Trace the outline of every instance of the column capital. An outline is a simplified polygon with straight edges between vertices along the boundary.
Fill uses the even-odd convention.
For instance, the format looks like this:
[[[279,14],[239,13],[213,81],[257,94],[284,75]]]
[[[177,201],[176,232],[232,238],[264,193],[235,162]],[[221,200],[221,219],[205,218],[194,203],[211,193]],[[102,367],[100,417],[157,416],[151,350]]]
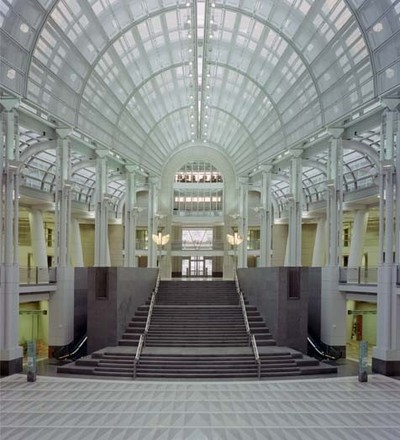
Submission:
[[[136,173],[137,169],[137,166],[135,165],[127,164],[129,165],[125,165],[125,168],[126,172],[132,174]]]
[[[72,134],[72,130],[73,131],[71,127],[61,127],[55,129],[57,136],[58,139],[65,139]]]
[[[273,166],[272,164],[264,164],[266,165],[261,165],[259,169],[260,169],[260,172],[264,173],[268,173],[272,172]]]
[[[155,176],[149,176],[148,180],[151,185],[158,185],[159,181],[159,177]]]
[[[96,158],[101,158],[101,159],[106,157],[109,153],[109,150],[105,149],[96,149]]]
[[[291,149],[290,148],[289,153],[293,156],[291,157],[296,159],[301,157],[304,151],[303,149],[297,148],[293,148],[295,149]]]
[[[396,97],[392,98],[382,98],[381,97],[380,102],[383,108],[392,111],[396,110],[400,103],[400,98],[394,98]]]
[[[344,128],[342,127],[328,127],[327,129],[327,133],[332,137],[336,139],[342,138],[341,137],[344,132]]]
[[[4,98],[0,98],[0,103],[3,108],[8,112],[15,109],[19,109],[18,108],[20,104],[20,100],[19,98],[11,97],[2,97]]]

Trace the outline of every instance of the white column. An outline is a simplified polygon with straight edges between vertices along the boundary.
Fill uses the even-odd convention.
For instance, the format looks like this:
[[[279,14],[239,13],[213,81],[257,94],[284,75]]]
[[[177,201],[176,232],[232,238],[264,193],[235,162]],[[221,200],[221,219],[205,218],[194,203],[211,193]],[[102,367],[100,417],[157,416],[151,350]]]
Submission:
[[[302,158],[301,160],[302,150],[292,150],[291,168],[290,177],[289,211],[289,222],[288,245],[288,261],[287,259],[288,266],[301,266],[301,256],[302,244],[301,240],[302,224]]]
[[[342,234],[343,212],[343,154],[341,137],[343,132],[343,128],[331,128],[327,131],[332,135],[328,152],[327,199],[327,224],[328,246],[327,264],[330,266],[338,266],[340,263],[342,248]]]
[[[75,267],[84,267],[83,253],[82,246],[80,227],[78,219],[73,218],[71,224],[71,239],[72,237],[71,250],[72,250],[71,255],[72,265]]]
[[[351,237],[348,265],[350,268],[355,267],[361,267],[362,259],[364,251],[364,246],[369,214],[367,210],[356,210],[354,214],[354,219]]]
[[[136,206],[136,182],[135,167],[131,165],[126,165],[126,191],[124,224],[124,267],[136,267],[136,225],[138,212]]]
[[[394,205],[394,196],[400,189],[397,185],[399,179],[396,174],[395,161],[396,151],[398,156],[400,152],[400,141],[397,137],[397,146],[395,143],[396,123],[399,127],[399,114],[397,110],[400,100],[396,99],[385,99],[381,101],[385,109],[383,115],[381,131],[380,180],[380,224],[379,237],[380,243],[379,247],[380,253],[378,273],[377,324],[377,344],[373,352],[373,370],[377,372],[386,373],[391,371],[400,374],[400,297],[397,293],[396,278],[396,267],[393,261],[393,252],[398,241],[393,235],[394,229],[398,227],[398,220],[395,216],[400,208]],[[400,233],[397,228],[396,234]]]
[[[56,167],[57,171],[56,178],[55,222],[56,235],[55,246],[56,266],[61,267],[66,267],[70,266],[70,235],[71,213],[71,155],[70,142],[68,137],[71,132],[71,128],[61,128],[56,130],[57,134]]]
[[[29,214],[31,242],[34,262],[36,267],[38,268],[38,282],[45,283],[49,281],[48,265],[47,260],[47,249],[45,237],[44,225],[43,216],[41,211],[33,208]]]
[[[239,177],[239,211],[240,215],[239,220],[239,235],[243,238],[243,242],[237,247],[238,264],[238,268],[243,268],[247,267],[247,246],[248,224],[248,177]]]
[[[55,347],[63,346],[73,341],[74,331],[74,269],[71,265],[70,238],[71,216],[71,193],[72,189],[71,174],[71,150],[70,141],[68,137],[71,132],[71,128],[58,128],[56,131],[58,137],[57,141],[56,158],[56,187],[55,210],[55,227],[56,231],[55,240],[55,257],[57,269],[57,290],[50,296],[49,305],[49,347]]]
[[[152,235],[158,233],[158,219],[157,215],[158,205],[158,178],[154,177],[149,178],[149,186],[148,209],[148,267],[157,267],[157,247],[156,243],[152,239]]]
[[[317,226],[313,251],[312,266],[315,267],[320,267],[324,266],[325,262],[325,257],[326,245],[325,241],[326,237],[326,221],[325,217],[320,217],[317,222]]]
[[[6,375],[22,371],[22,348],[18,346],[19,295],[18,234],[18,222],[19,206],[18,202],[19,186],[19,174],[21,166],[18,160],[18,125],[16,121],[16,110],[19,105],[19,100],[14,98],[1,98],[0,103],[3,109],[1,115],[0,126],[5,120],[5,142],[3,143],[4,136],[0,133],[1,168],[2,174],[1,196],[0,205],[4,205],[4,221],[3,225],[4,231],[4,247],[1,253],[0,296],[0,373]]]
[[[341,256],[342,242],[343,193],[343,163],[342,144],[341,137],[343,132],[343,128],[331,128],[327,131],[332,135],[328,151],[327,200],[327,214],[326,218],[327,226],[327,266],[322,269],[321,304],[321,338],[324,343],[342,348],[344,353],[346,349],[346,298],[344,294],[339,291],[339,265]]]
[[[262,175],[261,198],[261,212],[260,235],[260,262],[259,266],[264,267],[270,267],[272,264],[272,201],[271,178],[271,172],[272,166],[265,166]]]
[[[95,228],[95,266],[109,266],[108,232],[108,215],[109,205],[107,191],[107,158],[108,150],[97,150],[96,171],[96,178],[95,201],[96,205]]]

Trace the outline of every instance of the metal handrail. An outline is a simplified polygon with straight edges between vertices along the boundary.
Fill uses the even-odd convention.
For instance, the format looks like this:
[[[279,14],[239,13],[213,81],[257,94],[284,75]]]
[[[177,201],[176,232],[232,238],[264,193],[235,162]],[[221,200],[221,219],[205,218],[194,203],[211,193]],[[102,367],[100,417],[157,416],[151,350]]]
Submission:
[[[253,333],[251,336],[251,342],[254,355],[256,364],[257,364],[258,378],[259,380],[261,377],[261,362],[257,345],[255,336]]]
[[[136,353],[134,360],[133,367],[133,379],[137,378],[136,377],[136,373],[137,365],[139,361],[140,357],[144,342],[144,334],[141,334],[140,336],[138,345]]]
[[[137,378],[136,377],[136,373],[137,365],[139,362],[142,350],[145,345],[146,340],[150,325],[153,309],[160,282],[160,272],[157,278],[155,287],[152,293],[149,309],[148,313],[144,332],[140,336],[138,345],[133,365],[133,379]]]
[[[256,364],[257,364],[257,369],[258,379],[262,378],[261,377],[261,362],[256,341],[255,335],[251,333],[251,329],[250,328],[245,304],[242,291],[241,291],[236,271],[235,269],[234,273],[234,277],[236,288],[237,293],[239,297],[239,301],[242,309],[243,317],[246,329],[247,334],[249,338],[249,346],[251,343]]]
[[[236,288],[236,289],[239,299],[239,303],[241,307],[245,326],[247,335],[248,335],[249,341],[249,346],[250,344],[251,332],[247,315],[246,307],[245,304],[242,291],[241,292],[237,276],[236,269],[234,273],[234,277]]]
[[[146,339],[150,325],[152,315],[155,302],[158,291],[160,280],[160,273],[157,278],[156,285],[152,293],[151,301],[150,302],[148,314],[145,327],[144,334],[144,339],[145,337],[144,344],[146,341]]]

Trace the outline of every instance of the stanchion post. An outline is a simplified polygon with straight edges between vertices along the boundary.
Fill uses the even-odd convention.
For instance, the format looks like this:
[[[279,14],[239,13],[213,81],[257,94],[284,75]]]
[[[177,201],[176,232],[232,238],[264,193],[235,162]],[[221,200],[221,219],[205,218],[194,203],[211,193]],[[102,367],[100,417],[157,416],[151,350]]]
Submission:
[[[360,341],[359,346],[359,367],[358,378],[359,382],[368,382],[368,373],[367,369],[368,355],[368,342],[366,341]]]

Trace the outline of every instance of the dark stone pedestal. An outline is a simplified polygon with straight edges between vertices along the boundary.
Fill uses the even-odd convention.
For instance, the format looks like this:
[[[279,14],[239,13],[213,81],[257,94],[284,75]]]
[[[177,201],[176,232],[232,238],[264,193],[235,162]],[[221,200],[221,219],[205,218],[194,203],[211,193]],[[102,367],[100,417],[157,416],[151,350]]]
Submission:
[[[400,361],[389,361],[383,360],[376,358],[372,358],[372,372],[377,373],[388,376],[400,376]]]
[[[3,376],[8,376],[14,374],[21,373],[23,370],[23,357],[15,359],[9,360],[1,360],[0,363],[0,375]]]

